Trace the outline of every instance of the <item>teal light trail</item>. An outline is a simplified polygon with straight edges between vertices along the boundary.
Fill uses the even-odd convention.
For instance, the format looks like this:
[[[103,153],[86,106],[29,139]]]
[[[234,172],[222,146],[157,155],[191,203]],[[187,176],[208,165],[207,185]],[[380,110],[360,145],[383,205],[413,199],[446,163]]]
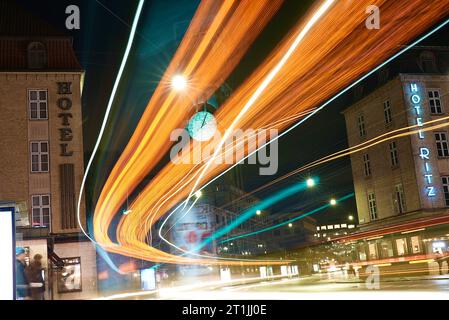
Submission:
[[[226,243],[231,241],[234,240],[259,234],[262,233],[278,228],[282,227],[289,224],[302,219],[308,216],[312,215],[321,211],[328,208],[332,207],[332,205],[331,204],[327,204],[320,207],[301,215],[297,217],[281,223],[265,228],[259,230],[254,232],[244,234],[229,238],[220,242],[220,244]],[[337,202],[343,201],[348,199],[354,197],[355,193],[351,193],[337,200]]]
[[[231,223],[224,227],[218,230],[205,240],[196,248],[192,252],[198,251],[199,250],[214,240],[223,236],[230,232],[237,227],[251,218],[256,214],[257,210],[263,210],[299,192],[310,188],[306,182],[297,183],[292,186],[288,187],[261,201],[256,205],[246,210],[235,220]],[[318,179],[314,178],[315,183],[318,183]]]

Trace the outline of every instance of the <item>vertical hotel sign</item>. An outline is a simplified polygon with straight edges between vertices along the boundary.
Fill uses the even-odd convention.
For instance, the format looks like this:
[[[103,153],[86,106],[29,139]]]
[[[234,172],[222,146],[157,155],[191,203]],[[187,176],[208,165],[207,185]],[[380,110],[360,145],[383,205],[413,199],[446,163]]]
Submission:
[[[423,174],[425,188],[427,197],[432,197],[436,196],[436,192],[433,180],[433,176],[432,169],[430,162],[430,149],[426,146],[424,141],[425,137],[425,133],[420,129],[418,132],[418,140],[422,142],[419,146],[419,156],[420,160],[423,164],[424,170],[424,176]],[[415,119],[415,124],[419,127],[423,127],[423,120],[422,97],[419,88],[418,84],[412,82],[410,85],[411,98],[411,102],[413,107]]]
[[[60,157],[69,157],[73,156],[73,152],[69,148],[69,144],[73,139],[73,133],[70,120],[73,118],[73,114],[71,113],[72,105],[72,100],[67,95],[72,95],[71,87],[73,83],[69,82],[58,82],[58,95],[65,95],[57,100],[57,105],[61,112],[57,115],[61,120],[62,128],[59,129],[60,135]]]

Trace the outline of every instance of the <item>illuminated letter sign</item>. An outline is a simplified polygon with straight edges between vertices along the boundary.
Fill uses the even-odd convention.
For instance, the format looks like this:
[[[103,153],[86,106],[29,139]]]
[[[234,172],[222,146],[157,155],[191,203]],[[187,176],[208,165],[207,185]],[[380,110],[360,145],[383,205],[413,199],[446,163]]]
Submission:
[[[426,193],[428,197],[432,197],[436,196],[436,188],[432,185],[433,181],[433,176],[430,164],[430,149],[426,147],[421,147],[419,151],[419,157],[424,163],[425,170],[424,179],[426,186]],[[412,83],[410,88],[412,95],[411,100],[416,117],[416,125],[423,126],[423,122],[420,104],[422,100],[420,95],[418,86],[416,83]],[[423,131],[419,130],[418,133],[418,137],[420,140],[424,139],[424,135]]]
[[[14,208],[0,208],[0,255],[1,259],[0,268],[0,300],[14,300],[15,296],[15,245]]]

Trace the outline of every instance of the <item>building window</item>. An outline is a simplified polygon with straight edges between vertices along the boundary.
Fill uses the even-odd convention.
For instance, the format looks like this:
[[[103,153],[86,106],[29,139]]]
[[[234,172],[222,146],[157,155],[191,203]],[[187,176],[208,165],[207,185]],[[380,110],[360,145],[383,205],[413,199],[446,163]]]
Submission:
[[[28,67],[32,69],[41,69],[46,67],[47,65],[47,55],[45,45],[39,42],[33,42],[29,44],[28,49]]]
[[[366,136],[366,132],[365,125],[364,116],[362,115],[360,115],[357,120],[359,132],[360,137],[364,137]]]
[[[407,254],[407,243],[405,238],[401,238],[403,239],[398,239],[396,240],[397,252],[399,256],[402,256]]]
[[[370,163],[369,154],[365,154],[363,155],[364,171],[366,177],[372,176],[371,175],[371,168]]]
[[[49,172],[49,150],[47,141],[41,141],[39,142],[30,142],[31,160],[31,172],[35,173],[40,172]]]
[[[380,242],[382,258],[389,258],[394,256],[393,247],[391,241],[385,240]]]
[[[392,142],[389,144],[390,154],[391,166],[394,167],[398,166],[399,165],[399,161],[398,156],[397,146],[396,142]]]
[[[429,89],[428,94],[430,109],[431,114],[437,115],[438,114],[442,114],[443,112],[442,107],[441,98],[439,90],[430,90]]]
[[[50,195],[32,195],[32,226],[35,228],[40,228],[49,227],[50,223],[50,216],[51,208],[50,199]]]
[[[405,197],[402,184],[399,184],[395,186],[394,201],[394,205],[395,209],[398,214],[402,214],[402,213],[406,212]]]
[[[431,52],[429,51],[425,51],[421,53],[420,58],[421,69],[426,73],[433,73],[437,72],[437,68],[435,55]]]
[[[384,116],[385,124],[387,125],[391,123],[392,122],[391,105],[390,100],[388,100],[384,102]]]
[[[44,120],[48,119],[48,95],[46,90],[29,90],[29,115],[31,120]]]
[[[375,243],[369,243],[368,245],[370,260],[373,260],[378,259],[378,255],[377,244]]]
[[[447,177],[442,177],[443,190],[444,194],[445,202],[446,206],[449,206],[449,176],[445,176]]]
[[[412,237],[411,238],[411,244],[412,250],[414,254],[419,253],[421,253],[421,248],[419,236],[414,236]]]
[[[435,133],[435,137],[437,148],[438,157],[449,157],[449,151],[448,147],[447,134],[443,132],[438,132],[440,133]]]
[[[373,193],[369,193],[368,196],[369,211],[371,220],[376,220],[377,218],[377,208],[375,194]]]

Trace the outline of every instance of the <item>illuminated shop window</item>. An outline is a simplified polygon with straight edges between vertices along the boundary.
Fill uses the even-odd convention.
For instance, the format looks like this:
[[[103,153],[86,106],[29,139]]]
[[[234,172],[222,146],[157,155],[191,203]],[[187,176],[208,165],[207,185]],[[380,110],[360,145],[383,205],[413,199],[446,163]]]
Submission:
[[[396,242],[397,251],[399,256],[401,256],[406,255],[408,250],[407,249],[407,243],[405,238],[401,238],[403,239],[397,239]]]
[[[420,243],[419,236],[413,236],[415,237],[411,237],[411,244],[413,253],[420,253],[421,251],[421,247]]]
[[[371,260],[378,259],[378,256],[377,247],[376,243],[369,243],[369,252],[370,258]]]
[[[428,95],[429,101],[430,110],[431,114],[437,115],[443,113],[441,99],[440,91],[432,89],[428,91]]]
[[[449,157],[449,151],[447,138],[447,134],[444,132],[438,132],[440,133],[435,133],[435,137],[437,148],[438,157]]]
[[[380,244],[382,253],[382,257],[385,258],[389,258],[394,256],[393,246],[391,242],[392,241],[382,241]]]

